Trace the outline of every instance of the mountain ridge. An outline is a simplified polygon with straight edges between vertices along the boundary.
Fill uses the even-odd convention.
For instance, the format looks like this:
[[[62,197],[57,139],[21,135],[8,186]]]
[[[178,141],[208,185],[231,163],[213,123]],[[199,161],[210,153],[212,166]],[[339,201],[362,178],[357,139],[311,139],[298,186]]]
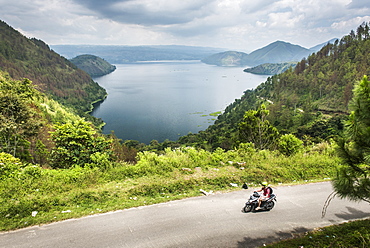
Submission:
[[[225,51],[225,49],[208,47],[187,46],[173,45],[132,46],[120,45],[52,45],[51,48],[66,58],[72,58],[84,54],[91,54],[102,58],[112,64],[117,64],[134,63],[140,61],[174,60],[200,60],[205,57],[216,53]]]
[[[282,41],[276,41],[269,44],[263,47],[253,51],[249,54],[240,52],[230,51],[212,55],[205,58],[201,61],[207,64],[222,66],[232,66],[224,62],[224,58],[228,57],[228,61],[238,61],[232,65],[235,66],[251,66],[251,67],[267,63],[278,63],[293,62],[297,62],[315,52],[328,43],[332,43],[335,39],[317,45],[310,49],[297,45]]]
[[[70,59],[83,54],[91,54],[102,58],[112,64],[134,63],[140,61],[173,60],[200,60],[208,64],[223,66],[254,66],[265,63],[297,62],[312,53],[317,51],[329,42],[332,43],[334,39],[320,44],[310,48],[305,48],[299,45],[292,44],[284,41],[275,41],[261,48],[255,50],[250,53],[241,52],[236,50],[229,50],[221,48],[175,45],[154,45],[138,46],[116,45],[51,45],[51,48],[63,56]],[[219,61],[212,61],[216,58]]]
[[[335,44],[334,43],[337,39],[339,42],[339,39],[337,38],[333,38],[331,39],[326,42],[322,43],[308,49],[314,52],[318,52],[323,47],[329,43],[331,44]]]
[[[297,45],[282,41],[276,41],[264,47],[254,51],[248,55],[248,62],[253,65],[256,65],[266,63],[274,63],[289,62],[296,61],[301,59],[305,56],[309,56],[310,50]]]

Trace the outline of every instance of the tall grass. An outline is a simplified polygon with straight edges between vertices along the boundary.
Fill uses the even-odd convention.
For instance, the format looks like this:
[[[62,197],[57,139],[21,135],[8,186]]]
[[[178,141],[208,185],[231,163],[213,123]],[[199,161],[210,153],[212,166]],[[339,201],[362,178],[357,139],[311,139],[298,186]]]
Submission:
[[[339,162],[338,158],[331,153],[329,148],[317,151],[308,151],[288,157],[284,156],[277,152],[263,151],[258,151],[246,146],[242,146],[238,149],[233,151],[224,151],[220,148],[214,152],[210,152],[189,147],[175,150],[168,149],[161,155],[150,152],[139,153],[137,164],[113,164],[108,169],[75,167],[71,169],[50,170],[31,165],[25,165],[16,160],[9,159],[9,156],[0,156],[0,216],[0,230],[9,230],[37,224],[45,223],[102,212],[151,204],[187,197],[201,195],[200,189],[208,191],[228,191],[240,188],[231,187],[230,183],[241,185],[243,183],[256,184],[262,181],[268,181],[272,184],[283,183],[301,182],[313,180],[321,180],[332,177]]]

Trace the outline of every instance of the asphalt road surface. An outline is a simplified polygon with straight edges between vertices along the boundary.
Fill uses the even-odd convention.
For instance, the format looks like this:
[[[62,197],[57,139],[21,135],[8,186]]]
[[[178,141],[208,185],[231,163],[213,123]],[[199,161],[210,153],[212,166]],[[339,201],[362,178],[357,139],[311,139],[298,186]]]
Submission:
[[[253,189],[244,190],[228,193],[203,196],[114,212],[69,220],[51,224],[31,227],[15,231],[0,233],[0,247],[14,247],[59,248],[64,247],[83,248],[87,247],[122,248],[202,247],[218,247],[222,248],[241,247],[258,247],[271,242],[291,237],[295,234],[311,230],[317,227],[332,225],[355,219],[370,218],[370,204],[363,202],[357,203],[334,198],[329,206],[325,218],[321,217],[322,209],[325,202],[332,189],[329,182],[302,185],[274,187],[274,191],[277,195],[277,205],[269,212],[242,213],[241,210]]]

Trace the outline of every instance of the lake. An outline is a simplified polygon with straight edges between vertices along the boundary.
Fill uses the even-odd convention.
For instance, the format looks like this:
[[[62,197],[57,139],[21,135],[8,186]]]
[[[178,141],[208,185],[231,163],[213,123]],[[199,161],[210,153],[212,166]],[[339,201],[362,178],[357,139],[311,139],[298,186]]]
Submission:
[[[108,96],[103,102],[95,106],[92,115],[103,119],[106,124],[103,129],[104,133],[109,134],[113,129],[116,136],[123,140],[137,140],[148,145],[150,141],[155,140],[162,142],[166,139],[175,141],[180,137],[190,132],[195,133],[205,129],[215,121],[216,117],[209,114],[223,110],[236,99],[240,98],[245,90],[255,88],[261,83],[266,81],[267,75],[256,75],[244,72],[242,67],[221,67],[204,64],[199,61],[159,61],[154,62],[143,62],[131,64],[117,64],[115,72],[93,79],[108,91]]]

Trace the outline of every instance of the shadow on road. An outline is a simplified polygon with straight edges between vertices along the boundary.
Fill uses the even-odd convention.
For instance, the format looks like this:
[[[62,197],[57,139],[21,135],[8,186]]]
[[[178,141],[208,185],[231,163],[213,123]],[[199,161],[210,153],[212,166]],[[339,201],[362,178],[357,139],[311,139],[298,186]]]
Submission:
[[[298,228],[296,228],[291,231],[287,232],[276,232],[275,235],[261,238],[253,238],[245,237],[243,241],[239,241],[238,244],[237,248],[254,248],[263,246],[265,244],[270,244],[274,242],[280,241],[285,239],[292,238],[299,236],[299,235],[309,231],[311,230],[301,227]]]
[[[359,219],[363,218],[370,217],[370,213],[359,210],[355,208],[350,207],[346,207],[348,211],[348,212],[343,213],[335,214],[337,217],[342,219],[345,220]]]

